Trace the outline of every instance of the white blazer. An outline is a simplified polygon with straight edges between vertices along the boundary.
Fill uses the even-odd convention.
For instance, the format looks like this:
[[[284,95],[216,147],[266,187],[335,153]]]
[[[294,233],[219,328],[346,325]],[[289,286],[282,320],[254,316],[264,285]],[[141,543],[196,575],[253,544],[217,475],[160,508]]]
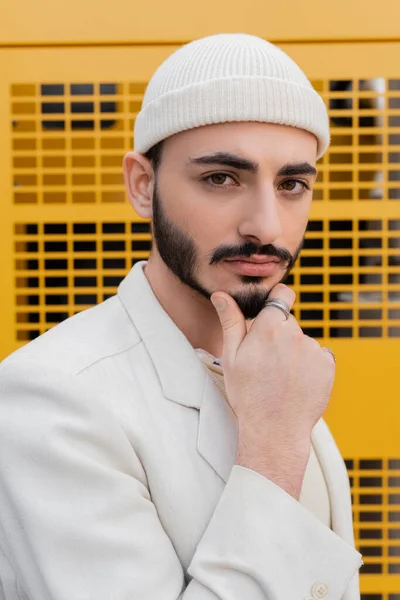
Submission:
[[[358,570],[363,561],[354,547],[349,485],[345,466],[326,424],[321,420],[313,431],[313,443],[324,473],[330,496],[333,532],[273,482],[251,470],[234,465],[237,439],[236,420],[192,346],[159,304],[144,274],[143,261],[135,265],[112,298],[69,319],[9,356],[0,366],[0,600],[272,600],[359,600]]]

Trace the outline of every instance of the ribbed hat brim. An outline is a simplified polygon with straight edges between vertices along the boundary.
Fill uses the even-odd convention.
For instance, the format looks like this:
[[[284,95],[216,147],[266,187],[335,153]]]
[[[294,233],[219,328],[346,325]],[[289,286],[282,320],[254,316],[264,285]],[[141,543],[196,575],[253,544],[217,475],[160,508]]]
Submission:
[[[239,78],[231,77],[197,83],[169,92],[151,102],[140,111],[136,118],[134,132],[134,149],[143,154],[160,141],[174,134],[201,126],[227,122],[252,121],[287,125],[303,129],[315,135],[318,141],[318,158],[323,155],[329,145],[329,124],[326,109],[322,99],[313,89],[285,80],[268,77],[245,76]]]

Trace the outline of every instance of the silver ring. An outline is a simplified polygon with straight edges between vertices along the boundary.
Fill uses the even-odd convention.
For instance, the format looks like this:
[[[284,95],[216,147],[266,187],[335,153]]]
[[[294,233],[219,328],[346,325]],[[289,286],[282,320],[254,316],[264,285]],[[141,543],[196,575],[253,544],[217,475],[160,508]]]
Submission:
[[[331,354],[336,364],[336,357],[334,353],[330,348],[324,347],[323,350]]]
[[[273,306],[277,308],[282,312],[283,312],[286,318],[287,321],[290,315],[290,311],[289,307],[283,300],[279,299],[272,299],[266,301],[264,307]]]

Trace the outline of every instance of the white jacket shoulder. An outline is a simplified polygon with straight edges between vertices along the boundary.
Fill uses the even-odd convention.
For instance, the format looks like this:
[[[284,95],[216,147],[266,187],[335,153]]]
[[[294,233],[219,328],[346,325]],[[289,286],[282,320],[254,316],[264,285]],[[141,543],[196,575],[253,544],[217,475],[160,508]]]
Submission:
[[[98,305],[74,315],[51,329],[23,347],[14,352],[1,363],[5,364],[9,361],[23,361],[27,359],[33,359],[38,363],[59,368],[66,373],[74,374],[105,358],[122,353],[132,348],[140,342],[140,337],[132,321],[127,314],[117,294]]]

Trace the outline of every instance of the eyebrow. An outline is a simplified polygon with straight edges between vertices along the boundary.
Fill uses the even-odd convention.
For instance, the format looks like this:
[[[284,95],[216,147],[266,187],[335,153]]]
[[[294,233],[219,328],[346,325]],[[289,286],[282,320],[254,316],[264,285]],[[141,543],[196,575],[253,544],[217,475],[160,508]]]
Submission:
[[[207,155],[195,158],[189,158],[189,164],[202,165],[222,165],[250,172],[254,174],[258,172],[259,168],[259,164],[249,160],[226,152],[218,152],[211,155]]]
[[[302,175],[317,176],[317,169],[307,162],[295,164],[288,164],[282,167],[278,172],[278,176],[289,176]]]
[[[190,157],[188,163],[191,164],[204,166],[217,165],[222,165],[249,172],[255,174],[259,171],[259,164],[249,160],[233,154],[225,152],[218,152],[214,154],[191,158]],[[317,176],[317,169],[307,162],[303,162],[284,165],[278,172],[278,176],[289,176],[302,175]]]

